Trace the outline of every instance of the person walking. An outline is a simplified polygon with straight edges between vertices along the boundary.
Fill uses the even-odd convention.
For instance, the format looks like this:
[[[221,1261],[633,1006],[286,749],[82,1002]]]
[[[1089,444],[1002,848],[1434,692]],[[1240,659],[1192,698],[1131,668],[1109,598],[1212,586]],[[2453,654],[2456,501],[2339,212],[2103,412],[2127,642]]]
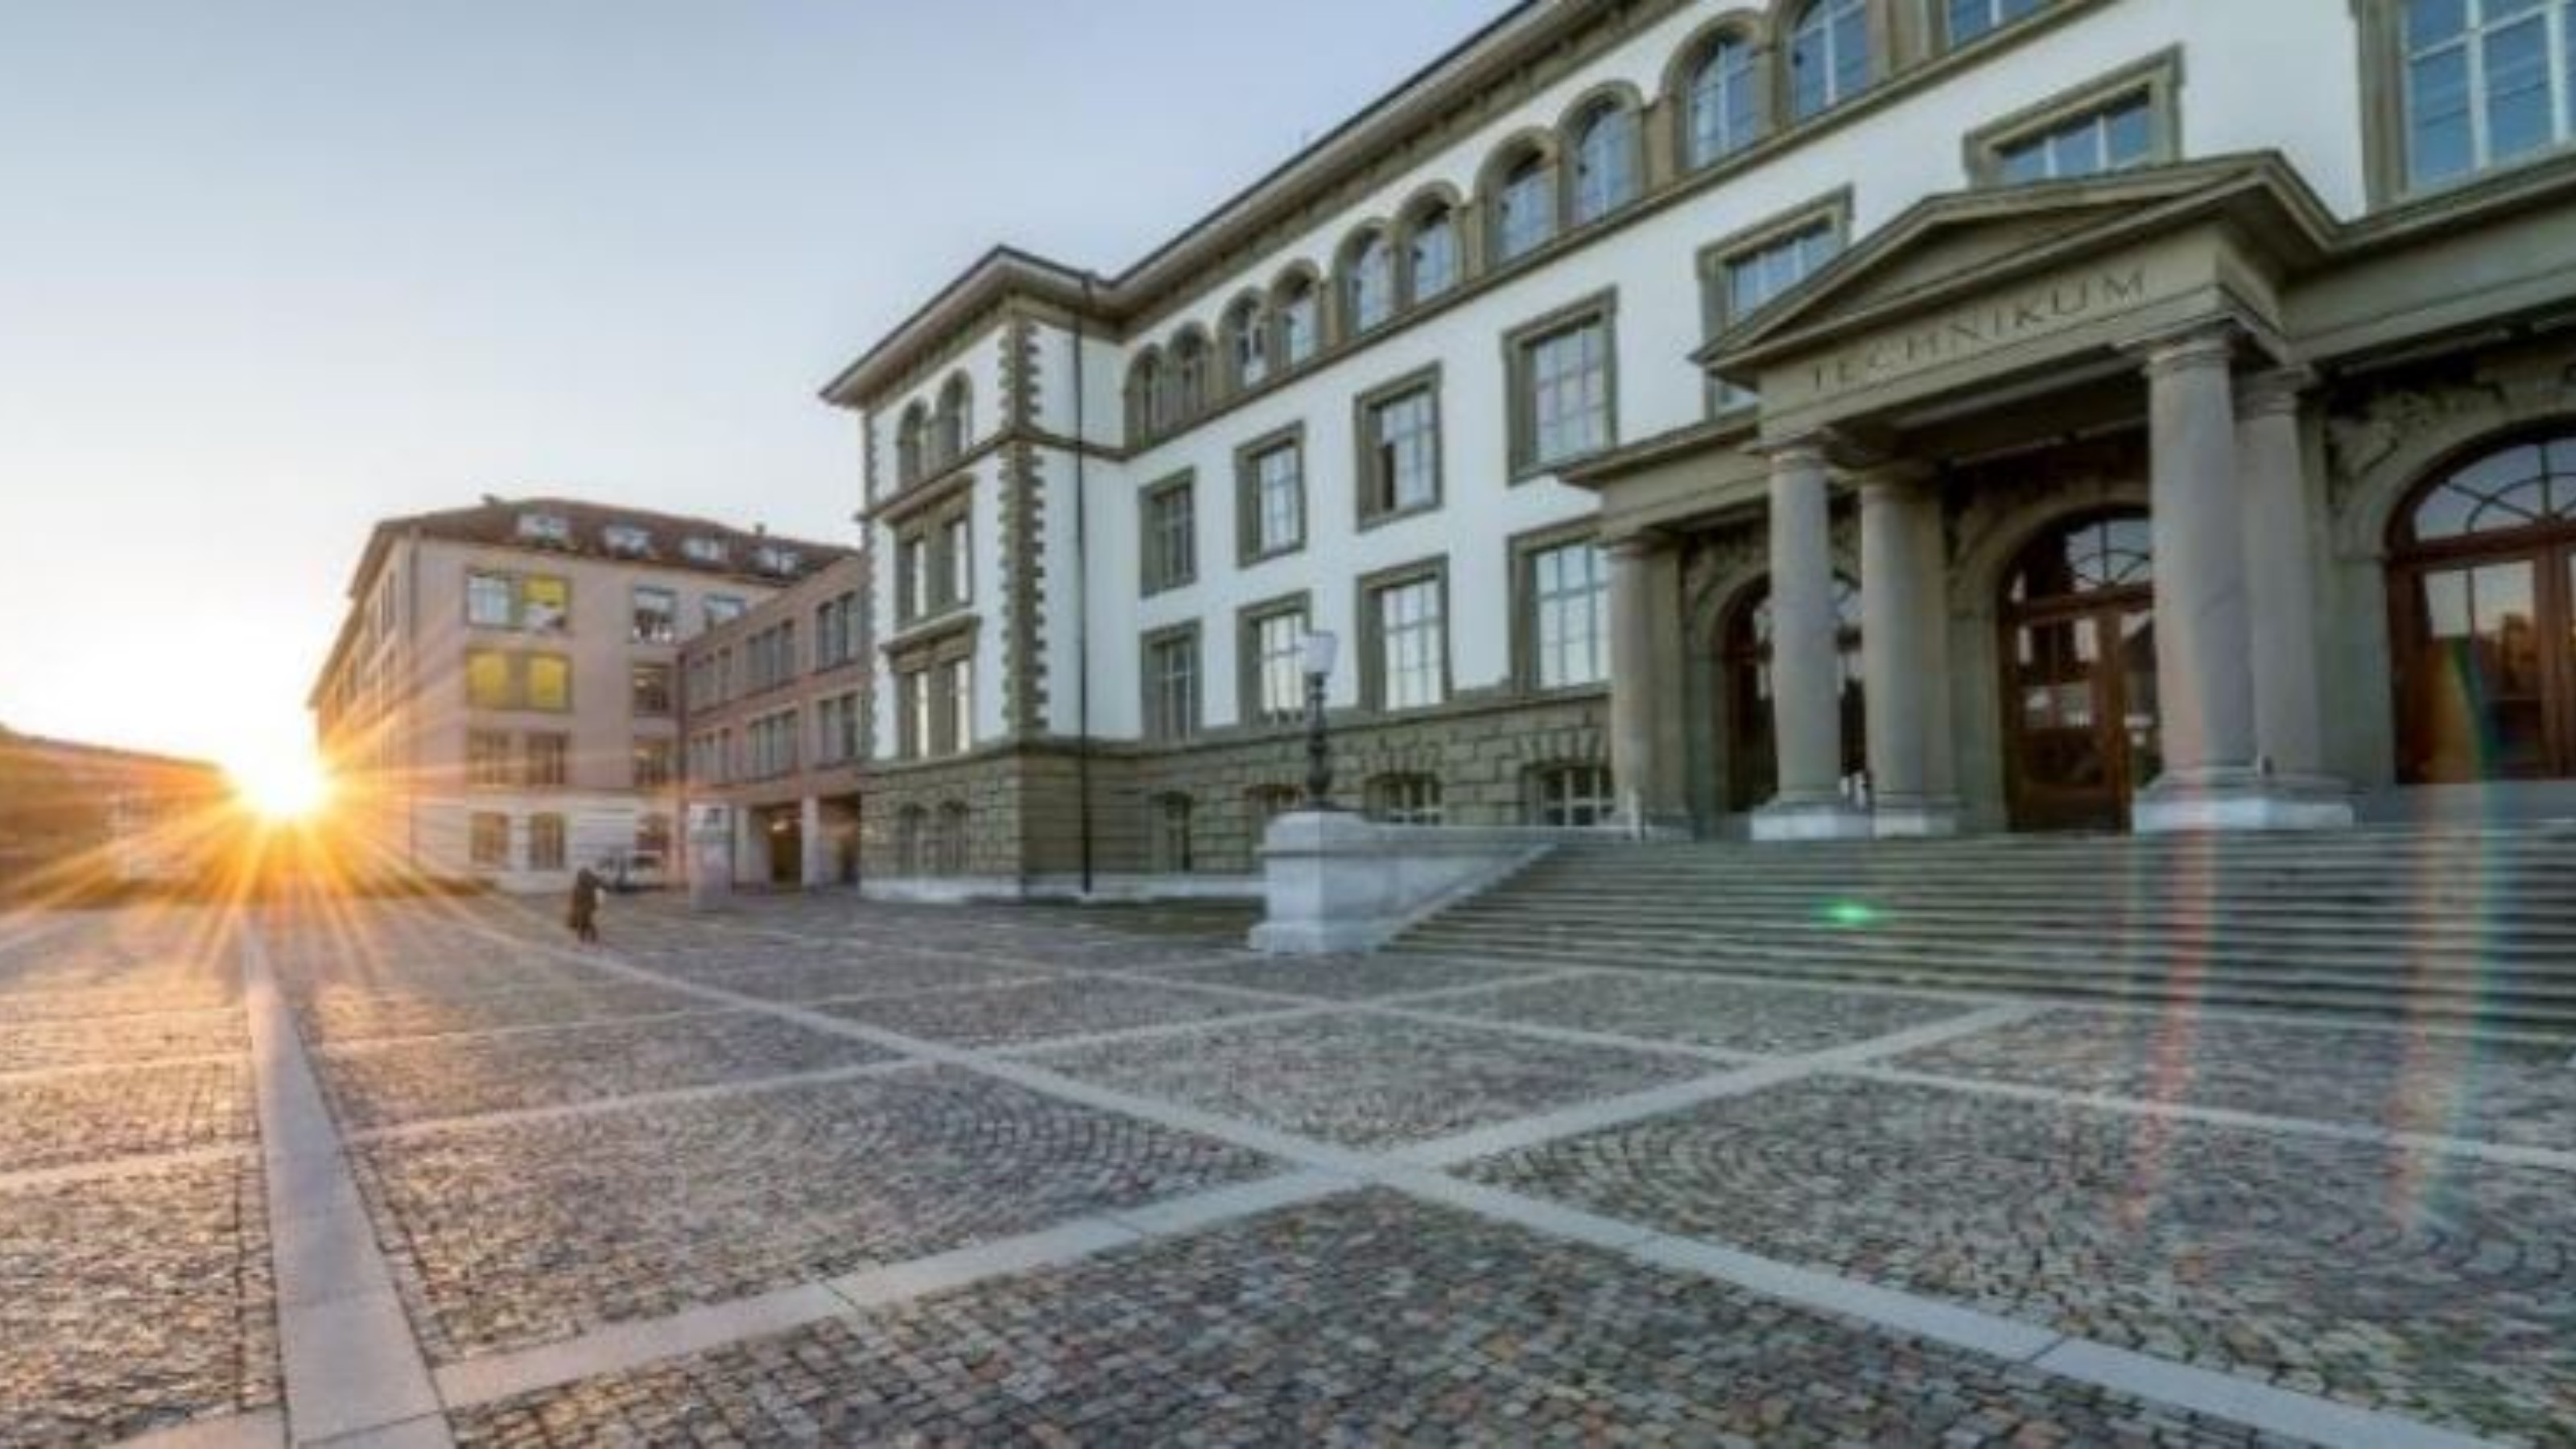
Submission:
[[[585,943],[597,943],[599,938],[596,920],[602,888],[601,879],[586,865],[578,871],[573,881],[569,917],[569,924],[578,941]]]

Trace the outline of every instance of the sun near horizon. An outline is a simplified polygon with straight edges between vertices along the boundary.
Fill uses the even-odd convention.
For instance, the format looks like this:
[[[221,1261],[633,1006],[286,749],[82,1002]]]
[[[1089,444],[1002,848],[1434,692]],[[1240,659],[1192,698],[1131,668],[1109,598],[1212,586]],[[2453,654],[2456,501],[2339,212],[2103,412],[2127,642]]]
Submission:
[[[330,801],[333,782],[325,764],[307,742],[287,740],[268,748],[249,751],[226,761],[224,769],[241,804],[265,821],[282,824],[307,820],[320,812]]]

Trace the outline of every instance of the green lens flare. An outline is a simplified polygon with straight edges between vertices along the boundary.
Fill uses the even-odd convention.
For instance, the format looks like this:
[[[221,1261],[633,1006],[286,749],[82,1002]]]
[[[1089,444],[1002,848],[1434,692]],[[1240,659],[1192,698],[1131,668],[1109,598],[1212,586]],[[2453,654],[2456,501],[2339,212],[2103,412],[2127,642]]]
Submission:
[[[1846,900],[1833,902],[1826,906],[1823,913],[1826,923],[1837,928],[1855,930],[1876,926],[1882,917],[1878,908],[1863,902]]]

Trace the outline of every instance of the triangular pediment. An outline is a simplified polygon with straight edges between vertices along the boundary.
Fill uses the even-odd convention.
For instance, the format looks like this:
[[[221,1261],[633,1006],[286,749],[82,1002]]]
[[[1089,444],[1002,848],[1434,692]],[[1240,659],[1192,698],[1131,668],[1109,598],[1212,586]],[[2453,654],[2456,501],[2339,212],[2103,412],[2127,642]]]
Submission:
[[[1939,195],[1920,202],[1748,322],[1720,336],[1698,358],[1728,374],[1757,372],[1760,361],[1824,342],[1837,332],[1948,305],[1963,295],[1995,287],[2146,235],[2224,214],[2241,220],[2243,232],[2292,268],[2315,258],[2330,244],[2335,222],[2280,158],[2266,154],[2194,163],[2071,182],[1977,189]]]

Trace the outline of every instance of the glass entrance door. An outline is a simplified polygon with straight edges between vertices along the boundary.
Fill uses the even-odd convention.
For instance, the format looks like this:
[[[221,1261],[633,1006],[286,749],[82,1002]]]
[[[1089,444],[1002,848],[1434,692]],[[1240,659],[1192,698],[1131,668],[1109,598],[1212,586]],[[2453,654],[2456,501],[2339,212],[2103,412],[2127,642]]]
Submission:
[[[2051,530],[2027,548],[2008,576],[2002,610],[2007,790],[2014,828],[2024,830],[2122,830],[2128,826],[2131,800],[2161,769],[2151,558],[2144,516],[2127,513],[2096,516]]]

